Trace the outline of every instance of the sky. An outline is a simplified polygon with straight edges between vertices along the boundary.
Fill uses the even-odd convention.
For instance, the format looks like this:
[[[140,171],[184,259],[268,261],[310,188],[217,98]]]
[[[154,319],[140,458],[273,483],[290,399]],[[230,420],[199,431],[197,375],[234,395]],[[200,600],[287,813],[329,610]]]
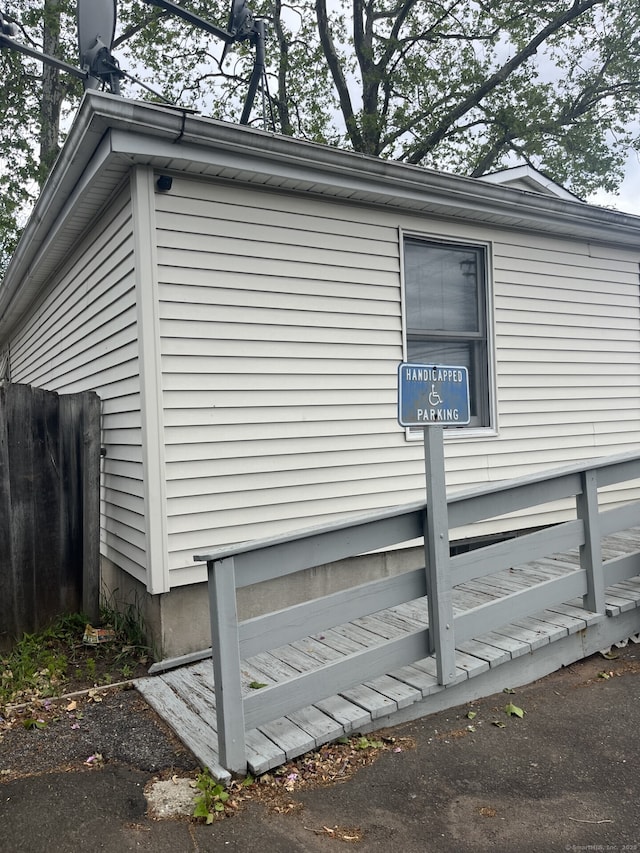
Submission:
[[[612,207],[623,212],[635,214],[640,216],[640,152],[631,152],[627,160],[624,179],[619,194],[610,194],[602,191],[591,196],[587,199],[590,203],[608,207]]]

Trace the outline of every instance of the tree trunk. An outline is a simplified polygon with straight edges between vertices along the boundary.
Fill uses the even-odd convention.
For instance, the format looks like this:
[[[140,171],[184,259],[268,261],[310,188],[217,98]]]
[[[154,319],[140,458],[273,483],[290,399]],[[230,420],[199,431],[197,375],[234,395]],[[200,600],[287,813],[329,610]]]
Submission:
[[[61,109],[64,93],[59,71],[45,64],[43,68],[42,88],[40,106],[40,166],[39,181],[43,184],[59,152],[59,133]],[[43,22],[43,53],[58,57],[60,50],[60,29],[62,8],[58,0],[45,0]]]

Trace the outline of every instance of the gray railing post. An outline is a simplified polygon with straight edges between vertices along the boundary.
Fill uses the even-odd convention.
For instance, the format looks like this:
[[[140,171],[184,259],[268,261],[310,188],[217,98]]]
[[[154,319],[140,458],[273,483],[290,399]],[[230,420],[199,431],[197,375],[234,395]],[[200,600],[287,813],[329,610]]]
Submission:
[[[582,569],[586,571],[587,579],[587,592],[583,599],[583,606],[593,612],[605,614],[605,589],[602,559],[601,536],[598,502],[597,483],[597,473],[593,470],[587,470],[581,473],[581,493],[576,496],[577,516],[583,521],[585,543],[580,546],[580,564]]]
[[[241,676],[234,559],[230,557],[224,560],[207,562],[208,582],[217,724],[218,750],[221,765],[233,773],[245,773],[247,768]]]
[[[448,514],[445,477],[443,436],[443,426],[429,426],[424,429],[425,462],[427,483],[427,499],[424,543],[425,553],[429,624],[429,652],[435,652],[438,683],[445,685],[452,682],[455,676],[455,653],[449,545]]]

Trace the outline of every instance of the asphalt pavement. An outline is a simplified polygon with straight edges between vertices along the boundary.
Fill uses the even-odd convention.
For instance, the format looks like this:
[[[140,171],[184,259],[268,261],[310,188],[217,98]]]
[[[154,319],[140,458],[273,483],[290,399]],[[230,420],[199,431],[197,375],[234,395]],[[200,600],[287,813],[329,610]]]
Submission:
[[[275,801],[248,799],[230,816],[207,825],[189,818],[158,819],[149,813],[146,793],[158,779],[196,778],[196,762],[134,691],[116,692],[68,711],[68,703],[52,709],[43,727],[13,726],[0,739],[0,851],[8,853],[80,853],[138,851],[161,853],[265,850],[269,853],[335,853],[343,849],[413,853],[479,851],[517,851],[521,853],[572,851],[640,851],[640,645],[628,644],[613,661],[597,655],[511,693],[503,693],[385,731],[385,748],[376,750],[372,764],[359,768],[347,781],[297,786],[297,774],[291,771],[286,796]],[[524,712],[522,717],[504,712],[509,703]]]

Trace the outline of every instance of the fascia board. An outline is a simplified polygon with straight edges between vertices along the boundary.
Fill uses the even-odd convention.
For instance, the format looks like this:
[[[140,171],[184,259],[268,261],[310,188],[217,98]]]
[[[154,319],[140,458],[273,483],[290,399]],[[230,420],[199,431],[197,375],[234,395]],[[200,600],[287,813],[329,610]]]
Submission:
[[[266,150],[248,142],[245,129],[232,127],[234,132],[194,139],[188,122],[181,130],[179,143],[145,133],[132,135],[127,130],[113,130],[112,135],[113,151],[130,156],[136,161],[171,171],[223,177],[229,181],[306,193],[413,211],[422,211],[455,219],[473,220],[519,229],[563,235],[595,242],[637,247],[640,236],[640,217],[588,205],[578,200],[536,194],[448,174],[431,172],[419,168],[314,145],[310,148],[288,138],[281,150],[272,145]]]
[[[448,217],[483,220],[489,224],[504,224],[513,227],[581,238],[598,242],[637,247],[640,230],[640,217],[589,205],[577,199],[540,195],[491,183],[391,161],[199,116],[175,107],[124,100],[104,93],[91,93],[95,110],[112,129],[113,150],[139,163],[163,169],[213,176],[227,170],[226,178],[235,182],[275,187],[280,179],[292,191],[357,200],[370,204],[389,206],[411,210],[425,210]]]

